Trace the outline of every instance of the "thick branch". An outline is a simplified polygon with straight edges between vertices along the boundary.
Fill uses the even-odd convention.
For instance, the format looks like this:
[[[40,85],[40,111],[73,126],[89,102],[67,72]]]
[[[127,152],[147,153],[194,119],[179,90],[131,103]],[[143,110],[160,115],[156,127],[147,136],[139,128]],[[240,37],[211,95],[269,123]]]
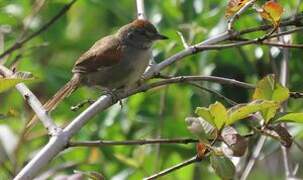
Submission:
[[[37,116],[41,121],[44,126],[48,131],[49,134],[53,135],[57,135],[61,130],[53,121],[49,115],[47,113],[43,107],[43,106],[36,96],[27,88],[25,84],[21,83],[20,83],[16,85],[16,87],[17,89],[36,114]],[[0,66],[0,71],[5,77],[9,77],[13,75],[13,72],[1,65]]]
[[[146,19],[145,12],[144,4],[144,0],[136,0],[137,12],[137,18],[140,19]]]

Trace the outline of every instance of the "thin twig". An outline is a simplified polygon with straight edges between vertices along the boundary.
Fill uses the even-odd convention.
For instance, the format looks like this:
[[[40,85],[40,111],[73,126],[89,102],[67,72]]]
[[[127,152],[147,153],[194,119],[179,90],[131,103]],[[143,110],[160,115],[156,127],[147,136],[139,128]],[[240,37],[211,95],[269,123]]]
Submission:
[[[161,92],[159,102],[158,118],[157,119],[157,125],[155,129],[155,138],[162,138],[162,130],[163,132],[165,117],[164,119],[165,111],[167,106],[166,105],[167,98],[168,88],[166,88]],[[161,144],[158,144],[154,147],[155,155],[154,167],[153,171],[156,172],[158,171],[160,166],[159,165],[161,158],[160,154],[161,152]]]
[[[289,75],[289,57],[290,59],[289,49],[285,48],[284,47],[282,51],[283,53],[283,57],[281,63],[280,78],[280,82],[283,86],[287,87],[288,83]],[[294,176],[293,171],[293,166],[290,160],[290,157],[289,148],[286,147],[282,145],[281,146],[283,158],[283,160],[285,171],[285,175],[287,179],[292,177]],[[290,44],[290,38],[289,40],[285,40],[284,36],[281,36],[279,39],[282,43],[286,45]],[[285,112],[286,111],[288,102],[286,100],[283,104],[282,108],[280,110],[281,112]],[[282,123],[283,128],[287,128],[287,127],[286,123]]]
[[[18,41],[24,38],[27,33],[29,28],[35,17],[37,15],[44,5],[46,1],[47,0],[36,0],[34,3],[33,8],[31,10],[30,14],[26,16],[23,20],[23,25],[22,30],[17,41]]]
[[[196,139],[186,138],[178,138],[176,139],[151,139],[135,140],[115,141],[103,140],[91,141],[71,142],[68,145],[68,147],[92,147],[111,146],[121,146],[119,145],[126,146],[140,145],[153,144],[182,144],[195,143],[200,142]]]
[[[280,22],[279,27],[294,26],[302,26],[301,20],[303,19],[303,15],[301,12],[300,14],[296,14],[295,18],[291,17],[289,17],[281,21],[281,24]],[[243,35],[249,33],[260,31],[265,31],[273,28],[273,25],[270,25],[266,24],[268,25],[263,25],[255,27],[249,28],[239,31],[239,35]]]
[[[172,167],[166,169],[158,173],[148,177],[144,178],[144,180],[150,180],[158,178],[163,176],[169,173],[179,169],[181,168],[197,162],[199,162],[202,160],[196,156],[194,157],[193,157],[187,160]]]
[[[0,55],[0,59],[2,59],[2,58],[16,50],[21,48],[24,44],[40,34],[46,30],[53,24],[62,16],[65,14],[76,1],[77,0],[70,0],[72,1],[65,5],[64,5],[62,9],[51,19],[46,23],[37,31],[33,33],[27,37],[15,43],[9,48],[1,54]]]
[[[246,165],[242,174],[240,178],[240,180],[246,180],[252,169],[256,161],[260,154],[265,142],[266,138],[266,136],[261,136],[258,141],[256,146],[255,147],[251,156],[251,157]]]
[[[184,48],[186,49],[190,47],[189,46],[185,39],[183,35],[180,31],[177,31],[177,35],[178,34],[180,38]]]
[[[301,92],[290,92],[290,97],[295,99],[302,98],[303,98],[303,93]]]
[[[179,83],[203,81],[212,82],[216,83],[229,85],[233,86],[240,87],[248,89],[254,89],[255,87],[254,85],[247,83],[235,80],[236,79],[231,79],[227,78],[212,76],[178,76],[172,78],[163,80],[149,84],[146,84],[147,87],[141,87],[144,89],[148,87],[148,88],[152,88],[170,84],[175,83]]]
[[[189,82],[188,84],[192,85],[202,90],[209,92],[209,93],[213,94],[219,98],[223,99],[225,101],[229,104],[232,105],[236,105],[237,103],[231,99],[223,95],[218,92],[202,86],[198,84],[193,82]]]

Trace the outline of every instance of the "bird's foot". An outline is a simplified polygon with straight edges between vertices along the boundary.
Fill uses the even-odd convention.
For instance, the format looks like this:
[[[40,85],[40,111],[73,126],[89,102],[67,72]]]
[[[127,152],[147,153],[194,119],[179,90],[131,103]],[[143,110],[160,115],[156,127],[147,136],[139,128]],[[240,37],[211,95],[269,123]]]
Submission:
[[[73,111],[77,111],[78,110],[87,104],[91,105],[92,104],[96,101],[91,99],[90,99],[86,99],[88,100],[85,100],[73,106],[72,105],[70,109]]]
[[[142,77],[135,83],[135,87],[137,87],[141,86],[144,82],[145,81],[144,77]]]
[[[119,90],[121,89],[115,89],[113,90],[106,90],[105,89],[104,94],[108,94],[110,95],[112,99],[112,103],[115,104],[113,103],[119,102],[119,104],[121,107],[122,110],[123,106],[122,99],[120,99],[118,95],[119,94]]]

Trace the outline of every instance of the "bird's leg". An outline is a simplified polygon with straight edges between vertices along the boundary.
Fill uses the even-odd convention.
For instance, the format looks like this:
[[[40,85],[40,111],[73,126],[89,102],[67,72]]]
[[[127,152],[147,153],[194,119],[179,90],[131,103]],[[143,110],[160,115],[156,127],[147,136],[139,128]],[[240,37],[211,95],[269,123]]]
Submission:
[[[137,87],[141,86],[144,82],[145,81],[144,77],[142,77],[135,83],[135,87]]]
[[[96,100],[89,99],[85,100],[73,106],[72,105],[70,109],[73,111],[76,111],[83,107],[84,105],[89,104],[90,105],[94,103],[95,101]]]
[[[117,89],[111,89],[113,90],[108,89],[104,90],[104,94],[108,94],[110,95],[112,99],[112,103],[116,103],[118,100],[120,107],[121,105],[121,109],[123,108],[123,104],[121,98],[120,100],[117,94],[120,92],[118,91],[124,88],[122,87]]]

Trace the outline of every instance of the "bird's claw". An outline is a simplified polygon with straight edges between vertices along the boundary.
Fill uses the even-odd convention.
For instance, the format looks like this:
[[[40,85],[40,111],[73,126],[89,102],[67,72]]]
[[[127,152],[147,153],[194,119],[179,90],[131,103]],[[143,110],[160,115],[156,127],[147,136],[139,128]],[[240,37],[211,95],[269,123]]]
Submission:
[[[112,102],[113,104],[117,102],[119,102],[119,105],[121,106],[121,110],[123,108],[123,104],[121,99],[119,98],[117,94],[118,94],[118,90],[106,90],[104,94],[107,94],[111,96]]]

